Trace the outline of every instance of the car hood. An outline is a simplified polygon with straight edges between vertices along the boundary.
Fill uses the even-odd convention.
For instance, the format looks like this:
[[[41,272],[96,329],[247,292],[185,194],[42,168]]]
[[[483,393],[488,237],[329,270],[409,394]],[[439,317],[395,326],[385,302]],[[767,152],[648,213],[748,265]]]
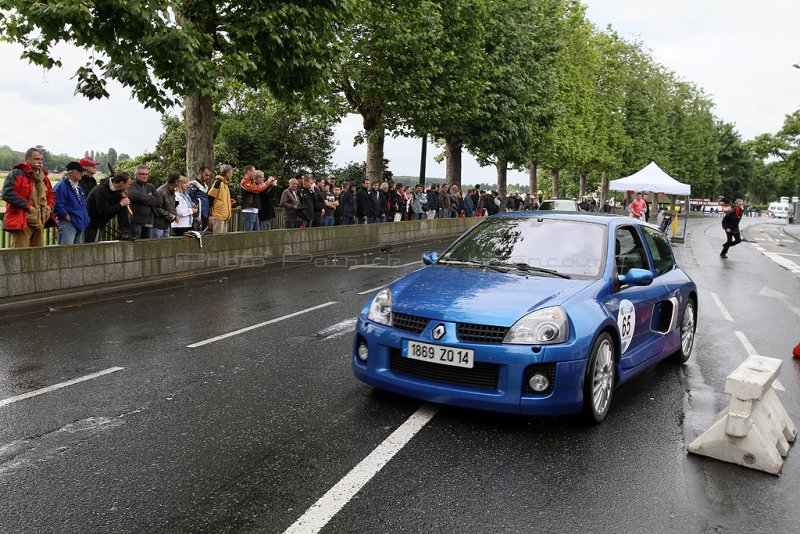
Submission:
[[[440,266],[430,266],[410,274],[391,284],[393,311],[445,321],[502,326],[511,326],[521,317],[536,309],[563,304],[568,299],[595,282],[594,280],[573,280],[546,276],[520,275],[513,272],[507,274],[473,268],[460,268]]]

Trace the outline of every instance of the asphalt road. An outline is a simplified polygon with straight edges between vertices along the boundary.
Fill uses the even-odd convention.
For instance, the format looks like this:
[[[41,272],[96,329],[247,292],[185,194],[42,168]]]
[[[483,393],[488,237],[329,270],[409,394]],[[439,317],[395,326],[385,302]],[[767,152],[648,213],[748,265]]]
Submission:
[[[686,244],[676,246],[679,263],[693,276],[700,292],[698,333],[692,359],[683,368],[664,363],[617,391],[608,420],[592,428],[573,417],[531,418],[428,405],[371,389],[353,378],[350,366],[354,318],[372,291],[416,267],[424,249],[444,250],[445,242],[400,248],[386,254],[298,261],[237,272],[208,282],[58,309],[46,315],[0,320],[0,532],[284,532],[294,524],[298,532],[317,532],[304,518],[309,508],[319,513],[322,532],[714,532],[798,532],[800,460],[794,446],[780,478],[685,453],[687,446],[729,402],[723,391],[725,376],[752,352],[785,360],[778,395],[795,423],[800,423],[800,363],[790,356],[800,337],[800,243],[783,232],[783,223],[764,219],[744,220],[746,242],[730,250],[728,260],[718,258],[723,236],[718,219],[692,219]],[[67,382],[63,387],[26,399],[17,396]],[[258,328],[211,340],[254,325]]]

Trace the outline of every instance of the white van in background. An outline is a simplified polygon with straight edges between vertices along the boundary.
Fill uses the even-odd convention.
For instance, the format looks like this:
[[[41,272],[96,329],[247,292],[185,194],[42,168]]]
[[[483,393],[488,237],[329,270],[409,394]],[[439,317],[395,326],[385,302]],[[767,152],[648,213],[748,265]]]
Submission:
[[[776,218],[787,218],[791,209],[791,205],[787,203],[777,202],[771,202],[768,207],[768,214]]]

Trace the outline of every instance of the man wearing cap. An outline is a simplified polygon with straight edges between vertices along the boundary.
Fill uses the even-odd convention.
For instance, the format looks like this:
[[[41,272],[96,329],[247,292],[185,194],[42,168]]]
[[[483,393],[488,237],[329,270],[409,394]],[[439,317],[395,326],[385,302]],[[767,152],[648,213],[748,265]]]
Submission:
[[[118,172],[117,174],[102,182],[92,190],[86,201],[90,220],[85,232],[85,242],[92,243],[96,241],[99,229],[104,227],[113,217],[117,219],[119,235],[119,240],[131,241],[135,239],[130,233],[129,217],[130,213],[130,200],[126,194],[131,182],[130,176],[125,172]]]
[[[7,175],[2,188],[2,199],[6,201],[7,211],[3,220],[3,229],[10,233],[10,248],[21,248],[44,246],[44,229],[56,224],[52,214],[55,198],[47,173],[43,166],[44,154],[36,148],[31,148],[26,151],[24,161],[14,166],[13,170]]]
[[[83,242],[83,233],[89,222],[89,216],[86,205],[86,197],[80,184],[84,168],[77,162],[68,162],[66,169],[66,174],[56,185],[53,189],[55,196],[55,204],[54,211],[58,224],[59,245],[79,244]]]
[[[99,163],[90,158],[83,158],[78,163],[83,169],[81,178],[80,179],[80,185],[84,192],[84,198],[88,198],[89,192],[97,185],[97,181],[94,177]]]

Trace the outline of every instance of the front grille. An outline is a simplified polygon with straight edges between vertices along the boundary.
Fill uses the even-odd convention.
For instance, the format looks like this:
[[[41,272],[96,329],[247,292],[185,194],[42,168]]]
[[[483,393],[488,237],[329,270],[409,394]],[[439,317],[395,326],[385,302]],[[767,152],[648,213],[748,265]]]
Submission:
[[[424,331],[430,321],[430,319],[407,314],[392,312],[392,324],[394,328],[410,332],[418,335]]]
[[[493,390],[497,389],[499,370],[499,365],[480,362],[475,362],[474,367],[470,369],[450,366],[416,360],[402,357],[400,349],[391,348],[390,353],[390,369],[394,372],[400,373],[437,382]]]
[[[457,335],[460,340],[466,342],[495,343],[502,343],[502,342],[510,327],[505,327],[486,325],[457,323]]]
[[[556,363],[544,363],[542,364],[536,364],[528,366],[525,370],[524,377],[524,393],[528,395],[548,395],[553,391],[556,375]],[[529,387],[528,382],[531,376],[536,373],[544,374],[548,379],[550,384],[547,390],[543,392],[536,392]]]

